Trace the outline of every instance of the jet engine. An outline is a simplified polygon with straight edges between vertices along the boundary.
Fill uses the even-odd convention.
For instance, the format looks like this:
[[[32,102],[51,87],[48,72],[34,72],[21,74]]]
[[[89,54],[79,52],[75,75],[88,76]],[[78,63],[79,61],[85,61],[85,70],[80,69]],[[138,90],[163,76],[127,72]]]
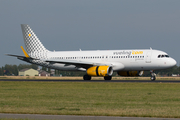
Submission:
[[[87,69],[87,75],[92,76],[112,76],[113,72],[113,70],[111,66],[94,66]]]
[[[119,70],[118,75],[123,76],[133,76],[131,77],[136,76],[142,76],[144,72],[145,71],[120,71]]]

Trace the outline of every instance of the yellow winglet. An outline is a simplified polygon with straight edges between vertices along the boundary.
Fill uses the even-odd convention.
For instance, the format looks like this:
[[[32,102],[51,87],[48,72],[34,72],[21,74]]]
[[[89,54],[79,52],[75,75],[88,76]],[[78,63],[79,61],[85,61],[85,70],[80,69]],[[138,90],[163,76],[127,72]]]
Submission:
[[[26,58],[29,58],[29,56],[26,52],[22,46],[21,47],[21,48]]]

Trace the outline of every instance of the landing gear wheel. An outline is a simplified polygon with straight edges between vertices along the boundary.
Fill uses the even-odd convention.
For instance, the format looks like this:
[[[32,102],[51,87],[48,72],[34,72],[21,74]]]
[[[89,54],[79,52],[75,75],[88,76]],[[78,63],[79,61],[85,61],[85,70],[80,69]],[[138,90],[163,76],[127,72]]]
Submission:
[[[91,76],[87,75],[84,75],[83,78],[85,80],[91,80]]]
[[[151,76],[151,81],[155,81],[156,80],[156,76]]]
[[[104,80],[111,80],[112,78],[112,76],[106,76],[105,75]]]
[[[153,70],[150,71],[151,75],[151,81],[155,81],[156,79],[156,75]]]

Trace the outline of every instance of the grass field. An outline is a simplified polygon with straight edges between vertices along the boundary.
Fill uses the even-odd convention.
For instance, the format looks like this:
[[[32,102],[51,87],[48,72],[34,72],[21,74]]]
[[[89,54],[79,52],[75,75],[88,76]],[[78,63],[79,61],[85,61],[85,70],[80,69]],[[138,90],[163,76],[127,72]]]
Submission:
[[[124,116],[147,117],[161,117],[180,118],[180,84],[174,83],[115,83],[81,82],[0,82],[0,113],[8,113],[41,114],[71,115],[78,115],[113,116]]]

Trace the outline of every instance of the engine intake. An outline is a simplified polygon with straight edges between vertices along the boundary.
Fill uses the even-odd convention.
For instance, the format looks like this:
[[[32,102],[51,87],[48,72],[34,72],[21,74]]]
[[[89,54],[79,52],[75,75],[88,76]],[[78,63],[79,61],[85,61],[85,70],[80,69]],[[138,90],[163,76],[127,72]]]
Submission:
[[[112,76],[113,72],[113,70],[111,66],[94,66],[87,69],[87,74],[90,76]]]
[[[118,75],[123,76],[133,76],[131,77],[136,76],[142,76],[144,72],[145,71],[120,71],[119,70]]]

